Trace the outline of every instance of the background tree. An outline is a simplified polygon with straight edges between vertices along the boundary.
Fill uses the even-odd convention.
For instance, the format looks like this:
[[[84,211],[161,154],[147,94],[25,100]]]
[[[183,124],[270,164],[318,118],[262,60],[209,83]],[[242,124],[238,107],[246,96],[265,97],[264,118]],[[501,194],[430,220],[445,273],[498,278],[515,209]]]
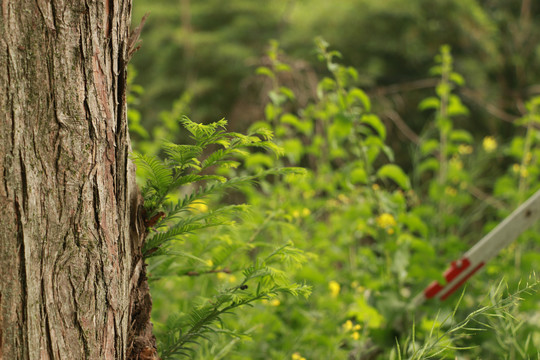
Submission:
[[[154,350],[149,320],[150,302],[140,248],[144,232],[139,213],[139,195],[134,180],[133,166],[128,159],[130,147],[126,116],[126,66],[133,51],[135,37],[129,38],[131,0],[81,1],[40,0],[35,2],[2,0],[0,8],[0,177],[0,207],[2,211],[0,245],[0,359],[100,359],[153,358]]]

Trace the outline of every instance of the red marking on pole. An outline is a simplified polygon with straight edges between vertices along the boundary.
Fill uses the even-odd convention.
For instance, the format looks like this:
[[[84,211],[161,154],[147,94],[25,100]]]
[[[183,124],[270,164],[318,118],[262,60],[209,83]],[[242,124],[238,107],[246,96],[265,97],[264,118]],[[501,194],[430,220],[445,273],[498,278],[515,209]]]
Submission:
[[[468,258],[463,258],[457,261],[452,261],[451,266],[448,270],[445,271],[444,276],[448,283],[452,281],[454,279],[462,272],[467,268],[470,266],[470,262]]]
[[[443,289],[443,286],[436,281],[434,281],[425,289],[424,294],[427,299],[433,298],[437,293]]]
[[[470,260],[466,258],[463,258],[457,261],[452,261],[450,268],[445,271],[444,276],[447,282],[448,283],[457,277],[463,271],[470,266]],[[436,281],[434,281],[425,289],[424,293],[426,298],[432,298],[436,296],[440,291],[444,289],[443,285]]]
[[[441,300],[445,300],[447,298],[454,292],[464,283],[486,263],[482,262],[481,262],[468,274],[456,284],[447,292],[443,295],[441,296]]]

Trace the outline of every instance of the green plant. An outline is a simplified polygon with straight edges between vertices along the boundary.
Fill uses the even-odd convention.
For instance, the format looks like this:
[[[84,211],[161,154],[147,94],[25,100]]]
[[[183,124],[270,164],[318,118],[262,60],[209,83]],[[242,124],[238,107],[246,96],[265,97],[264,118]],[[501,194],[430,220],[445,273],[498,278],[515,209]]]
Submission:
[[[467,342],[467,338],[472,337],[479,333],[490,331],[496,334],[499,351],[494,351],[493,355],[500,354],[505,354],[504,358],[516,359],[516,353],[521,358],[526,358],[531,342],[531,333],[525,335],[526,341],[520,345],[518,338],[519,329],[524,322],[516,319],[514,314],[518,311],[519,304],[523,301],[523,296],[536,294],[539,283],[537,279],[533,276],[530,283],[526,284],[522,289],[519,283],[518,288],[515,292],[503,296],[504,290],[503,281],[499,282],[498,286],[490,289],[489,304],[481,307],[471,312],[462,320],[458,320],[456,314],[463,298],[463,291],[452,312],[440,319],[439,312],[429,327],[429,332],[425,334],[425,339],[416,339],[416,328],[413,323],[412,333],[403,344],[396,347],[397,351],[391,353],[391,359],[408,359],[455,358],[457,351],[473,350],[476,346],[469,346],[459,345]]]
[[[516,344],[515,357],[533,356],[540,338],[527,335],[540,329],[537,319],[538,305],[529,297],[519,301],[520,291],[503,299],[498,291],[492,293],[491,304],[478,310],[480,299],[491,290],[490,283],[504,273],[511,288],[540,263],[538,231],[530,230],[471,280],[462,298],[450,297],[445,303],[430,302],[411,312],[410,299],[433,280],[443,281],[440,274],[448,262],[455,259],[539,186],[539,139],[536,127],[540,101],[532,99],[510,145],[493,136],[484,136],[479,140],[461,127],[468,119],[468,111],[459,98],[464,79],[454,71],[449,47],[442,47],[432,73],[439,78],[435,95],[421,102],[420,109],[431,111],[425,129],[412,153],[416,160],[410,177],[396,162],[388,144],[390,129],[376,114],[368,95],[358,87],[358,71],[338,63],[339,54],[320,38],[316,43],[317,55],[328,70],[312,92],[317,96],[301,107],[294,91],[281,83],[291,70],[276,41],[271,43],[267,63],[256,70],[271,87],[263,120],[253,123],[247,135],[224,132],[224,122],[202,125],[183,119],[195,145],[172,145],[167,141],[162,147],[165,161],[149,155],[136,155],[147,182],[144,188],[150,232],[145,247],[154,304],[153,317],[162,357],[190,356],[194,359],[371,359],[394,357],[415,358],[496,357]],[[314,291],[306,302],[282,294],[307,294],[306,281]],[[260,145],[277,151],[271,140],[283,149],[283,159],[268,154]],[[285,165],[306,166],[305,174],[299,177],[298,170],[279,170]],[[213,336],[224,332],[233,336]],[[250,337],[257,341],[239,341]]]
[[[272,150],[277,153],[281,150],[271,142],[272,133],[264,128],[246,135],[225,131],[226,121],[222,120],[206,125],[196,123],[185,117],[179,120],[194,141],[194,145],[180,145],[169,142],[163,142],[164,160],[152,155],[133,154],[133,158],[138,167],[141,177],[145,179],[142,188],[148,234],[142,251],[145,259],[162,257],[166,260],[150,261],[150,278],[155,281],[171,276],[182,276],[174,272],[175,263],[180,256],[204,264],[208,273],[231,272],[217,268],[221,263],[216,259],[205,259],[185,250],[184,244],[190,240],[190,234],[207,228],[233,224],[233,213],[248,211],[244,205],[222,206],[209,212],[204,202],[212,196],[271,175],[302,174],[302,170],[298,168],[283,168],[261,172],[255,175],[229,178],[223,175],[209,173],[212,168],[217,172],[221,169],[234,168],[240,165],[238,158],[250,154],[246,149],[253,147]],[[278,262],[299,263],[306,261],[302,251],[294,248],[291,243],[286,243],[262,258],[255,257],[253,263],[242,268],[243,280],[235,286],[219,290],[212,298],[195,305],[184,315],[171,316],[158,334],[159,349],[163,359],[173,358],[177,355],[188,356],[186,351],[208,333],[234,333],[219,326],[222,316],[253,302],[283,293],[308,296],[310,290],[308,286],[291,283],[284,272],[276,267]],[[192,269],[181,275],[199,275]],[[215,147],[208,155],[204,153],[210,145]]]

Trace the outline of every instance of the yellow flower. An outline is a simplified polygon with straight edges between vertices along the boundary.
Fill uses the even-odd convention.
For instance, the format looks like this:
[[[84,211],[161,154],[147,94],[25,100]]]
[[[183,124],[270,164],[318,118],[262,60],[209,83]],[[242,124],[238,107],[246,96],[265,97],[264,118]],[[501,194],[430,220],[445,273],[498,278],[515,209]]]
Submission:
[[[497,142],[493,136],[488,136],[483,139],[483,143],[482,144],[485,151],[489,153],[494,151],[497,147]]]
[[[218,274],[217,272],[217,276],[216,274],[218,280],[222,280],[226,278],[227,278],[227,274],[223,273],[224,272],[219,272]]]
[[[298,210],[294,210],[292,214],[293,217],[295,218],[299,218],[300,216],[300,212]]]
[[[213,261],[210,259],[209,258],[206,262],[209,267],[212,267],[213,265]]]
[[[347,320],[342,326],[344,331],[347,332],[353,329],[353,324],[351,320]]]
[[[328,286],[330,290],[331,296],[336,299],[340,292],[340,288],[341,288],[339,283],[333,280],[329,282]]]
[[[270,301],[270,305],[276,307],[280,305],[281,304],[279,299],[273,299]]]
[[[201,199],[190,204],[190,209],[195,213],[203,213],[207,211],[208,211],[208,207],[206,203],[203,201]]]
[[[388,235],[391,235],[395,233],[395,230],[392,228],[388,228],[386,231]]]
[[[391,214],[387,213],[382,214],[376,218],[376,222],[379,227],[385,229],[396,225],[396,222],[394,218]]]
[[[354,340],[358,340],[360,338],[360,334],[359,333],[355,331],[351,336]]]
[[[380,186],[377,184],[373,184],[372,187],[373,190],[376,191],[380,189]]]
[[[307,208],[305,208],[302,210],[302,214],[304,217],[308,217],[311,213],[311,211]]]
[[[299,352],[296,352],[292,354],[292,360],[307,360],[302,356],[301,356]]]
[[[236,282],[237,278],[233,275],[229,275],[228,277],[228,281],[229,283],[233,283]]]
[[[524,178],[529,176],[528,170],[527,168],[518,164],[513,164],[512,169],[513,172],[515,173],[519,173],[520,176]]]
[[[448,186],[445,189],[445,194],[449,196],[454,197],[457,195],[457,190],[455,188]]]
[[[361,325],[360,324],[356,324],[353,329],[356,331],[360,330],[361,329]]]
[[[458,170],[462,170],[463,168],[463,162],[457,156],[453,156],[450,160],[450,165],[456,169]]]
[[[473,151],[473,147],[469,145],[462,144],[458,146],[458,150],[459,154],[466,155],[471,154]]]

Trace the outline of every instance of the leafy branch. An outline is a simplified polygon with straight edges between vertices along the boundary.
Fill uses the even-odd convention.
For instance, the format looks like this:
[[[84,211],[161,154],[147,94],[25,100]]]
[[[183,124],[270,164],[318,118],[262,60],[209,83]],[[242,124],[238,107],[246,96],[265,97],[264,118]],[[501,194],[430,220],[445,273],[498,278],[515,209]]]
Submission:
[[[144,257],[163,255],[167,253],[166,244],[174,239],[178,239],[194,231],[227,224],[232,213],[245,210],[245,206],[228,206],[202,214],[190,216],[191,211],[202,200],[226,190],[240,187],[271,175],[299,174],[305,171],[299,168],[290,168],[272,169],[248,176],[228,178],[224,176],[210,173],[211,169],[228,168],[236,168],[240,163],[238,159],[249,154],[248,148],[260,148],[269,150],[277,155],[281,154],[281,149],[271,141],[273,136],[272,132],[264,128],[258,129],[247,135],[224,131],[227,123],[224,119],[208,124],[198,124],[184,116],[180,121],[196,144],[190,145],[182,145],[166,142],[161,146],[166,158],[134,153],[133,158],[145,179],[142,191],[147,219],[154,219],[147,222],[149,232],[143,250]],[[192,186],[192,191],[182,196],[175,202],[171,200],[179,190],[185,190],[185,186]],[[219,148],[205,157],[205,151],[212,145]]]

